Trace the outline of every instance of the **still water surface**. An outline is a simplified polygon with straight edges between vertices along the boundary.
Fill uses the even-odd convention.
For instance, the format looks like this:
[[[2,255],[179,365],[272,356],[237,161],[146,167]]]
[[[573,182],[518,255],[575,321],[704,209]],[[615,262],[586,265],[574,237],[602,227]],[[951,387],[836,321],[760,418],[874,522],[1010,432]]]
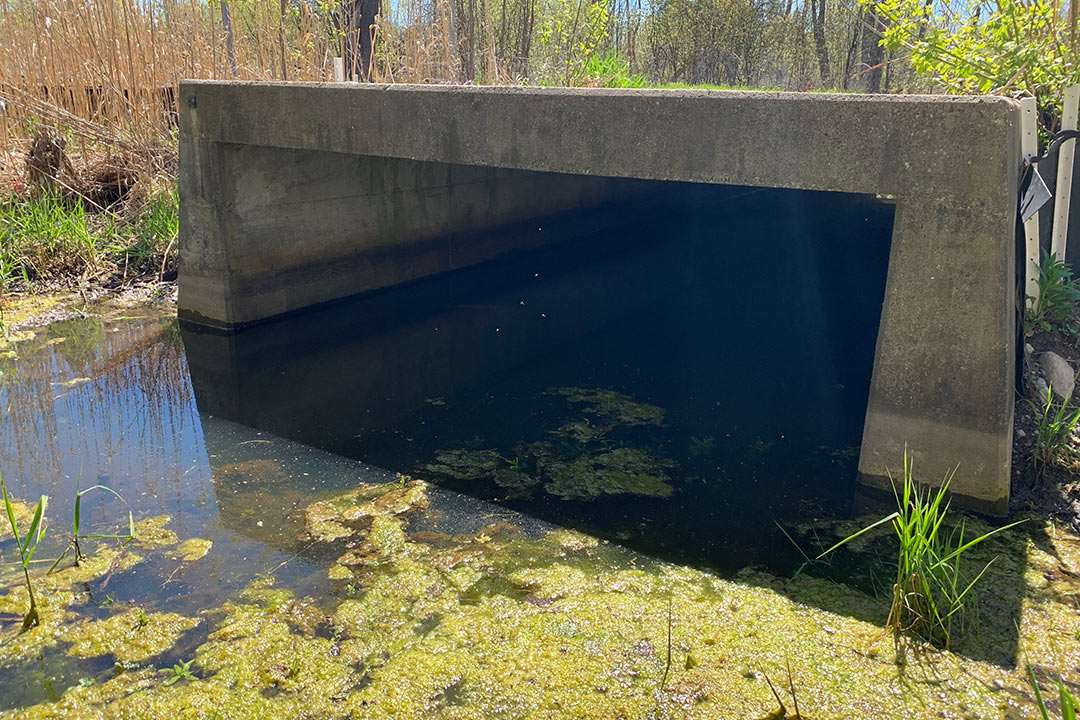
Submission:
[[[172,314],[137,308],[53,324],[0,359],[0,468],[14,495],[27,499],[48,492],[57,529],[70,517],[75,487],[103,484],[122,494],[139,518],[166,513],[180,538],[199,537],[215,543],[204,561],[185,565],[164,557],[86,585],[90,600],[78,612],[105,618],[114,600],[190,613],[219,605],[264,572],[304,595],[328,596],[327,558],[305,552],[296,529],[311,498],[404,473],[438,484],[423,530],[464,533],[505,517],[535,533],[552,523],[570,526],[660,557],[727,572],[754,563],[788,573],[801,559],[776,525],[849,512],[885,277],[892,210],[871,200],[772,191],[746,196],[736,205],[703,203],[652,226],[533,253],[225,336],[179,326]],[[112,659],[74,660],[57,647],[3,682],[3,708],[52,698],[77,679],[111,672]],[[115,529],[124,508],[104,495],[88,496],[84,526]],[[188,633],[157,665],[188,656],[210,631],[207,624]],[[63,542],[53,536],[42,553],[54,558]],[[13,558],[11,541],[0,546],[6,562]]]

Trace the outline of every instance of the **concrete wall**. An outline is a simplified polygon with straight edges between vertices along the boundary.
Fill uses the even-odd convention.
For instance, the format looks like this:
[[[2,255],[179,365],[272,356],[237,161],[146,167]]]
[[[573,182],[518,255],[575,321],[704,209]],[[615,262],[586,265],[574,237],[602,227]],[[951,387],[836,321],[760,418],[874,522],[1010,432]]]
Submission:
[[[1008,99],[723,92],[186,82],[181,85],[181,246],[180,313],[185,318],[227,328],[477,262],[539,243],[572,238],[576,222],[542,238],[529,230],[537,218],[555,223],[575,205],[595,207],[597,226],[645,212],[632,187],[609,178],[688,181],[891,195],[897,202],[890,266],[859,469],[867,483],[886,486],[907,445],[924,480],[937,481],[959,462],[952,489],[974,507],[1003,512],[1008,498],[1015,356],[1015,226],[1019,107]],[[477,232],[494,224],[509,232],[494,235]],[[535,171],[557,175],[531,176],[512,171]]]

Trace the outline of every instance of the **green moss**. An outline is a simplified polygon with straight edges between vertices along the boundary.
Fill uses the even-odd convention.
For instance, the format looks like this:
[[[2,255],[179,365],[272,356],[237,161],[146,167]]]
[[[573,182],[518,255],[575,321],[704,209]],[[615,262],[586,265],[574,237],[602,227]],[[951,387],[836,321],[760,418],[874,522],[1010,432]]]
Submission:
[[[110,655],[123,662],[143,662],[172,648],[181,635],[198,624],[198,620],[171,613],[148,613],[141,608],[133,608],[106,619],[66,626],[61,634],[62,640],[73,643],[68,653],[77,657],[91,657]]]
[[[521,471],[505,468],[501,468],[494,473],[494,482],[500,487],[509,491],[508,497],[526,497],[531,495],[532,489],[540,482],[540,478],[533,476]]]
[[[664,498],[669,497],[673,491],[666,470],[676,465],[673,461],[652,457],[643,451],[632,448],[619,448],[608,452],[584,455],[569,463],[553,463],[549,471],[551,480],[545,485],[546,491],[567,499],[592,500],[606,495],[633,494]]]

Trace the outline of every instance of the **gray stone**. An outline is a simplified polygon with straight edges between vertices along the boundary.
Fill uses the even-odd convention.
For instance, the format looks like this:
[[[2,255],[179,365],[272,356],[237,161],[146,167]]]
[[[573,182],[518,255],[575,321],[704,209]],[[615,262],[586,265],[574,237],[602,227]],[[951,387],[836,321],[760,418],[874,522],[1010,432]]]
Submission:
[[[1075,383],[1075,370],[1063,357],[1051,351],[1040,353],[1038,359],[1039,365],[1047,383],[1053,391],[1054,395],[1063,400],[1071,396]]]
[[[549,218],[581,204],[596,209],[594,228],[633,221],[633,188],[613,198],[609,177],[878,194],[897,201],[888,277],[859,464],[861,480],[887,489],[907,446],[923,481],[937,482],[959,463],[951,488],[968,505],[992,512],[1007,511],[1013,421],[1015,228],[1019,103],[1000,97],[884,96],[686,90],[624,90],[184,81],[180,88],[180,317],[230,329],[328,301],[417,279],[549,242]],[[508,233],[483,233],[504,225]]]

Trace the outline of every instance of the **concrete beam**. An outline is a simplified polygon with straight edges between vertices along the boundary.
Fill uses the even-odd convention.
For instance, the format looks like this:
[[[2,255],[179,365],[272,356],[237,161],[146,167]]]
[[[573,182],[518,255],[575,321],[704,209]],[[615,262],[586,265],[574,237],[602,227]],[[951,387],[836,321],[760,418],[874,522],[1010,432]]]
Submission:
[[[560,217],[580,206],[594,207],[597,225],[631,220],[638,189],[617,179],[671,180],[890,195],[898,201],[889,272],[860,461],[863,480],[886,488],[907,444],[922,479],[935,483],[959,463],[952,489],[970,504],[993,513],[1006,510],[1009,485],[1016,331],[1015,226],[1020,106],[1003,98],[836,95],[670,90],[618,90],[189,82],[181,83],[181,316],[227,328],[486,260],[501,254],[572,236],[581,216],[559,228]],[[535,219],[553,222],[559,232],[540,237]]]

